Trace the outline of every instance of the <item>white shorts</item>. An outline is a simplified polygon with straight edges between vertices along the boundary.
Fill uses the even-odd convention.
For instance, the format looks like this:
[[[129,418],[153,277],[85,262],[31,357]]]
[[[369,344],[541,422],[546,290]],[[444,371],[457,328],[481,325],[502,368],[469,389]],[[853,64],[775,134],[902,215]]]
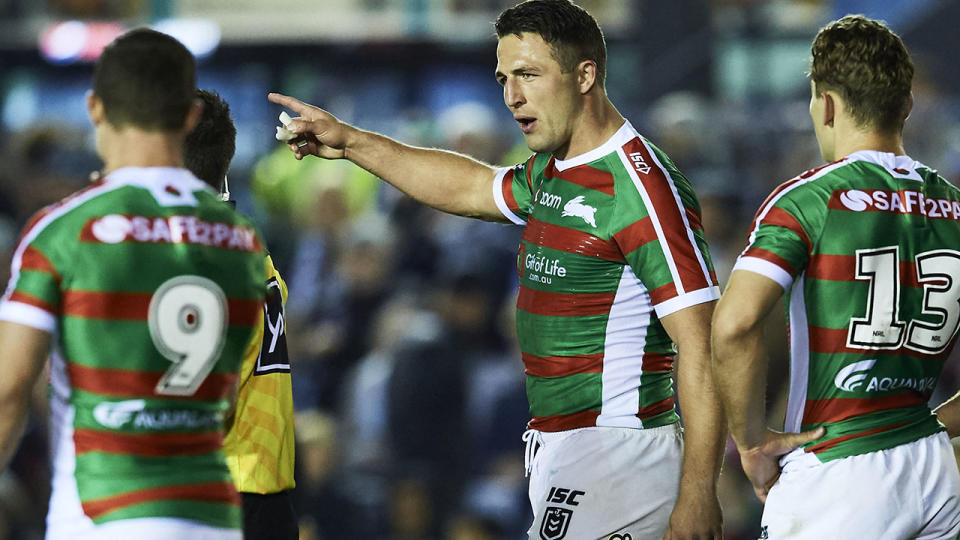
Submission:
[[[136,518],[110,522],[94,527],[86,528],[81,532],[70,532],[60,529],[62,534],[49,531],[46,536],[46,540],[112,540],[123,539],[148,540],[243,540],[243,534],[241,530],[235,529],[226,529],[207,526],[194,521],[170,518]]]
[[[761,538],[778,539],[845,539],[906,540],[956,539],[960,533],[960,474],[948,436],[943,431],[910,443],[883,450],[822,463],[809,454],[812,459],[797,459],[787,462],[779,479],[769,492],[761,522]]]
[[[610,427],[590,427],[560,432],[537,432],[542,445],[532,459],[529,494],[535,520],[527,533],[531,540],[592,539],[662,539],[678,494],[683,449],[682,432],[677,423],[656,428],[642,429]]]

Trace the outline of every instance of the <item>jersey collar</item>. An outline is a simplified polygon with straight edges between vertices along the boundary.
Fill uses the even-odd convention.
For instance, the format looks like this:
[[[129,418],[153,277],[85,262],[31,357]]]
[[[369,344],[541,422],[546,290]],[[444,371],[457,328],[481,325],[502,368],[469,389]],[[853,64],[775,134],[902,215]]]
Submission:
[[[124,185],[135,186],[149,190],[157,201],[164,206],[193,206],[197,204],[194,193],[198,191],[206,191],[210,193],[215,193],[214,189],[204,182],[198,179],[188,169],[172,167],[124,167],[113,171],[103,179],[106,184],[115,186]]]
[[[623,125],[618,129],[616,133],[600,146],[582,154],[563,160],[554,160],[555,168],[560,171],[592,162],[617,150],[631,140],[637,137],[637,133],[629,121],[625,120]]]
[[[930,169],[927,166],[905,155],[898,155],[888,152],[881,152],[873,150],[861,150],[851,154],[846,158],[850,161],[864,161],[876,164],[887,170],[890,174],[896,178],[909,179],[923,182],[923,179],[916,170],[920,168]]]

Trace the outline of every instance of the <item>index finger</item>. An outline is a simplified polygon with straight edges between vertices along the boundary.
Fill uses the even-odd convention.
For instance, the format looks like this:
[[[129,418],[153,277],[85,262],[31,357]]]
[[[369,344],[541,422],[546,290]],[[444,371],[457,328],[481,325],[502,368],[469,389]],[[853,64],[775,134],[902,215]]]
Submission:
[[[268,93],[268,100],[274,103],[278,104],[302,115],[314,107],[312,106],[292,97],[277,93]]]

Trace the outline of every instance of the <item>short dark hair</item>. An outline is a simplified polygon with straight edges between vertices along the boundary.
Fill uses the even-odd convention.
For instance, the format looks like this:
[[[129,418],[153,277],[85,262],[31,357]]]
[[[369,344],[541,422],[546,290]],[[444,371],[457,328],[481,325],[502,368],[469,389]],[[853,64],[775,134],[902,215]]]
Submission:
[[[133,125],[146,130],[174,131],[182,127],[194,98],[195,84],[195,61],[193,56],[179,41],[168,35],[146,28],[138,28],[121,35],[106,47],[95,65],[93,80],[93,91],[102,101],[107,120],[115,126]]]
[[[909,112],[910,97],[914,66],[909,54],[901,39],[882,22],[859,15],[848,15],[827,25],[818,32],[811,47],[812,57],[810,75],[817,92],[832,91],[838,92],[849,107],[851,114],[860,127],[868,126],[885,133],[899,133]]]
[[[597,83],[603,89],[606,72],[606,48],[603,34],[596,20],[586,11],[568,0],[530,0],[519,4],[502,12],[495,23],[495,28],[499,39],[511,34],[519,36],[525,32],[538,34],[552,49],[554,58],[565,72],[573,71],[582,60],[590,60],[596,63],[597,69]]]
[[[218,190],[222,189],[222,183],[235,152],[236,129],[230,113],[229,104],[216,92],[208,90],[196,90],[196,97],[202,101],[203,109],[201,118],[194,130],[188,134],[184,142],[184,165],[196,176]]]

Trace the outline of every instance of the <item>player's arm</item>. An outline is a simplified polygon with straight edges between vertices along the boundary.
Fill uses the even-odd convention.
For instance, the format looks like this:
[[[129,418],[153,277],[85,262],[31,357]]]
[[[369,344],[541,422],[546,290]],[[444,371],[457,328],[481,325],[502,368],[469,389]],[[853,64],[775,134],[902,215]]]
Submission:
[[[726,413],[728,426],[739,449],[749,449],[759,446],[763,441],[766,429],[765,395],[767,364],[763,342],[763,322],[784,291],[778,283],[762,275],[742,270],[733,272],[715,312],[712,325],[713,369],[721,399]]]
[[[727,420],[727,425],[741,455],[741,461],[758,497],[765,501],[766,494],[779,476],[779,457],[801,444],[822,436],[822,428],[813,431],[795,434],[776,433],[767,428],[765,399],[767,366],[763,336],[763,322],[784,291],[779,283],[761,274],[743,270],[734,270],[713,316],[712,334],[713,356],[712,365],[714,377]]]
[[[952,438],[960,437],[960,391],[951,398],[936,408],[935,412],[939,420],[946,427],[948,435]]]
[[[680,408],[684,423],[684,453],[679,497],[665,538],[722,538],[722,517],[717,495],[717,488],[726,434],[723,417],[710,368],[710,321],[716,302],[711,301],[687,307],[663,317],[661,323],[677,347],[677,382]]]
[[[48,332],[20,324],[7,321],[0,321],[0,356],[4,363],[3,375],[0,379],[0,444],[0,470],[6,467],[19,443],[26,421],[32,392],[41,373],[50,348],[51,336]]]
[[[289,144],[298,160],[310,154],[327,159],[347,159],[386,181],[415,199],[444,212],[493,221],[507,221],[496,205],[493,193],[493,183],[497,170],[493,167],[467,156],[449,151],[408,146],[383,135],[363,130],[340,121],[326,111],[287,96],[271,93],[268,99],[301,115],[285,126],[307,143],[303,146]]]

